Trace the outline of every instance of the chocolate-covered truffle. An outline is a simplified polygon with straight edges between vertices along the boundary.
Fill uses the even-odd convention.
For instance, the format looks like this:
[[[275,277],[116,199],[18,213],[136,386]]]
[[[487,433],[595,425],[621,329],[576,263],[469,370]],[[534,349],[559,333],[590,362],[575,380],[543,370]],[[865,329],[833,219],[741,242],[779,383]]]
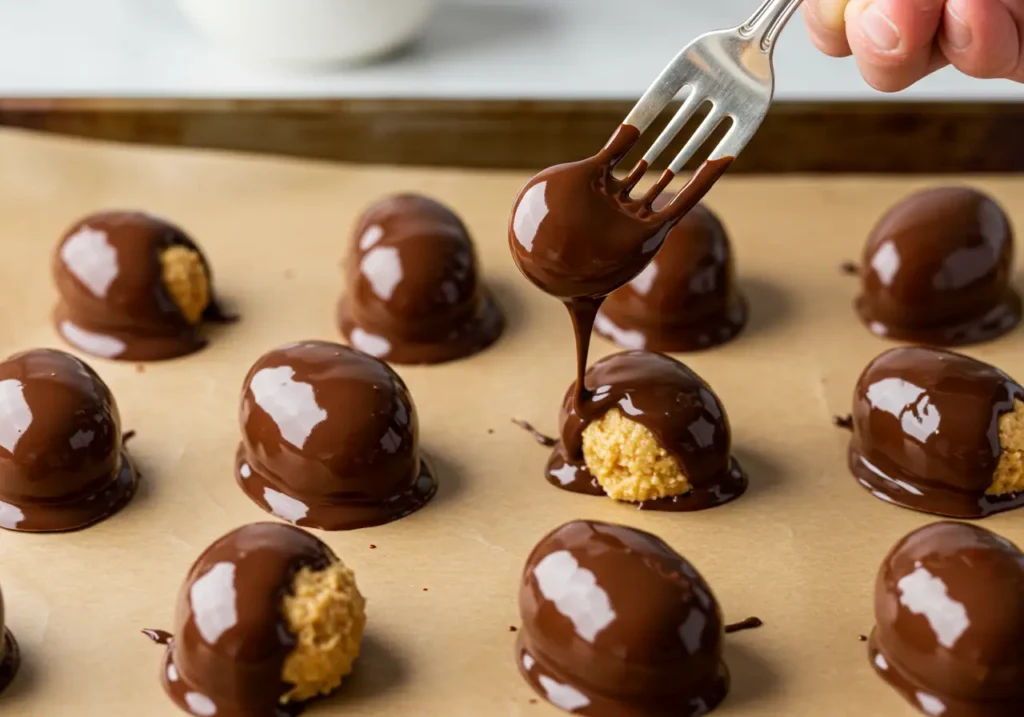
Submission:
[[[852,422],[853,434],[849,448],[849,468],[860,483],[880,499],[917,510],[950,517],[977,518],[1024,504],[1024,388],[1000,370],[980,361],[948,351],[918,347],[890,349],[872,361],[859,378],[854,395]]]
[[[181,229],[159,218],[140,212],[109,211],[86,216],[68,230],[57,249],[54,260],[54,275],[60,298],[54,315],[57,331],[74,347],[104,358],[137,361],[168,359],[193,352],[206,345],[199,326],[203,321],[224,319],[213,294],[211,270],[197,246]]]
[[[135,490],[138,475],[122,444],[119,410],[109,389],[94,371],[78,358],[57,350],[39,349],[17,354],[0,363],[0,527],[27,532],[65,531],[83,528],[113,514],[129,501]]]
[[[6,628],[3,597],[0,592],[0,693],[4,690],[14,678],[20,664],[20,654],[18,645],[12,633]]]
[[[522,675],[541,696],[567,712],[595,717],[695,716],[713,710],[728,692],[728,672],[722,658],[723,620],[714,594],[693,566],[656,536],[628,527],[598,522],[575,521],[558,528],[538,543],[527,560],[520,587],[519,602],[522,625],[517,641],[517,659]]]
[[[174,635],[169,641],[161,676],[166,691],[179,707],[199,717],[278,717],[295,712],[296,703],[333,691],[350,671],[357,654],[365,623],[365,602],[355,585],[354,576],[322,541],[295,527],[273,523],[255,523],[234,530],[211,544],[192,566],[178,596]]]
[[[236,458],[236,478],[247,495],[268,512],[298,525],[329,530],[344,530],[385,523],[406,516],[423,506],[437,491],[433,473],[419,454],[417,414],[410,393],[401,378],[385,363],[350,348],[328,342],[310,341],[286,345],[262,356],[249,371],[243,387],[240,412],[242,439]]]
[[[346,292],[339,305],[340,326],[345,339],[357,349],[381,359],[404,364],[438,363],[465,357],[486,348],[498,338],[504,327],[504,317],[488,288],[480,281],[474,245],[462,221],[447,207],[422,195],[404,194],[383,199],[369,208],[358,223],[347,264]]]
[[[577,409],[575,384],[567,390],[560,413],[561,435],[547,466],[547,480],[563,489],[638,503],[644,509],[686,511],[718,506],[741,495],[747,487],[747,478],[730,452],[731,435],[728,417],[719,399],[702,379],[682,363],[666,355],[642,351],[614,354],[598,361],[586,373],[584,397]]]
[[[1018,717],[1024,713],[1024,556],[1015,544],[978,526],[942,521],[920,528],[901,539],[885,559],[876,581],[874,605],[876,624],[869,641],[870,660],[878,674],[924,714],[948,717]]]
[[[891,210],[875,228],[865,247],[862,270],[862,292],[855,304],[859,315],[871,331],[881,336],[927,344],[956,346],[994,339],[1013,328],[1021,318],[1021,300],[1010,284],[1013,263],[1013,233],[1006,215],[996,201],[973,189],[956,187],[931,189],[909,197]]]
[[[672,352],[704,349],[729,341],[741,331],[747,320],[747,304],[735,285],[733,256],[725,228],[715,214],[702,205],[698,205],[682,218],[667,235],[664,244],[647,267],[627,284],[609,295],[595,321],[595,328],[599,334],[625,348]],[[655,208],[662,208],[668,201],[655,202]]]

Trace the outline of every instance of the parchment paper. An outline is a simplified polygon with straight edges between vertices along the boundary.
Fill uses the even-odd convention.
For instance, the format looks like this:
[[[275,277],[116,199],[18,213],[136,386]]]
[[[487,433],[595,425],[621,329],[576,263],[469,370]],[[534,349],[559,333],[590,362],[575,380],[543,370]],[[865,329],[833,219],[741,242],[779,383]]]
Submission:
[[[881,503],[857,485],[844,467],[847,433],[831,426],[831,415],[848,412],[853,383],[868,360],[889,346],[860,326],[850,306],[857,280],[839,274],[840,262],[857,258],[867,230],[896,198],[918,187],[951,180],[859,178],[726,178],[708,197],[731,231],[738,258],[738,274],[753,308],[751,324],[737,341],[684,359],[717,390],[731,417],[735,451],[750,473],[751,490],[731,505],[693,514],[652,513],[552,488],[541,477],[547,453],[509,420],[517,416],[553,433],[560,398],[573,376],[572,335],[563,309],[519,277],[505,246],[509,206],[527,174],[351,167],[167,150],[124,148],[3,132],[0,145],[0,353],[61,344],[48,322],[55,295],[48,267],[59,234],[80,215],[105,207],[140,208],[166,215],[190,231],[212,260],[218,291],[243,320],[213,332],[210,348],[183,359],[144,367],[86,357],[114,390],[143,478],[140,493],[124,512],[83,532],[51,536],[0,532],[0,575],[10,626],[23,647],[24,665],[16,682],[0,699],[3,717],[163,717],[178,714],[157,681],[162,650],[138,633],[144,627],[171,629],[176,593],[188,567],[210,540],[243,523],[271,519],[241,493],[232,476],[240,382],[255,357],[279,344],[303,338],[337,339],[333,316],[350,229],[363,206],[387,192],[424,191],[455,207],[475,235],[485,275],[509,315],[509,330],[493,349],[466,361],[426,368],[399,367],[419,406],[424,450],[439,468],[440,492],[432,504],[407,519],[375,529],[320,534],[356,572],[370,615],[363,655],[348,686],[309,715],[555,715],[520,679],[513,659],[519,575],[528,551],[543,534],[565,521],[581,517],[628,523],[656,533],[693,561],[714,588],[729,621],[758,615],[765,627],[727,637],[726,657],[734,683],[721,717],[914,715],[872,671],[859,636],[872,628],[871,590],[877,566],[893,541],[932,518]],[[1024,329],[968,352],[1024,377]],[[971,180],[1000,199],[1020,226],[1024,224],[1024,179]],[[990,517],[982,524],[1018,542],[1024,541],[1024,513]],[[596,338],[595,358],[615,349]]]

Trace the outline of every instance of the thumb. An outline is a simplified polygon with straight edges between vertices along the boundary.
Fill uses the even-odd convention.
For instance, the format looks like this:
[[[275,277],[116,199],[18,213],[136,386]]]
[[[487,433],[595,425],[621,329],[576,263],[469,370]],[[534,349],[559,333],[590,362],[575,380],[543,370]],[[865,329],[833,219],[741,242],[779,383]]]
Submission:
[[[941,53],[937,48],[936,39],[942,21],[944,0],[853,0],[847,7],[845,16],[847,37],[862,74],[869,83],[877,89],[889,92],[897,91],[907,87],[944,64]]]

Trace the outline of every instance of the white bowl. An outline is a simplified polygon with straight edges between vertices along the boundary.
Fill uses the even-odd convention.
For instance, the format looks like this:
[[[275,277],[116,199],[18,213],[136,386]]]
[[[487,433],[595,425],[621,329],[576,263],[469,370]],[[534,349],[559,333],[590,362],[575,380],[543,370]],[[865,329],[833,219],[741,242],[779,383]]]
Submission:
[[[237,53],[256,60],[293,65],[314,65],[361,61],[386,53],[413,39],[424,28],[438,0],[178,0],[181,10],[203,33]]]

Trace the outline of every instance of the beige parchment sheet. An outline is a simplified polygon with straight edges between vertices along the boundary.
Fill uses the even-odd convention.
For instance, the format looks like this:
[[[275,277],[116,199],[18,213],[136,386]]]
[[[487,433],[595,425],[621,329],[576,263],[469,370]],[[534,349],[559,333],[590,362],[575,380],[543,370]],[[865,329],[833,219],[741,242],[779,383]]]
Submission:
[[[860,636],[872,628],[871,591],[877,566],[894,540],[932,518],[884,504],[861,489],[845,470],[846,433],[831,426],[831,415],[848,411],[854,381],[867,361],[890,345],[869,335],[851,311],[857,281],[838,273],[840,262],[857,257],[867,231],[892,201],[915,188],[950,179],[727,177],[707,198],[732,232],[741,284],[752,304],[752,322],[736,342],[683,359],[715,387],[731,417],[735,452],[750,473],[750,492],[731,505],[694,514],[652,513],[552,488],[541,477],[547,453],[509,420],[520,416],[553,433],[560,398],[573,376],[572,335],[563,309],[520,277],[506,250],[507,211],[526,174],[339,166],[185,151],[138,149],[0,132],[0,354],[61,343],[48,322],[55,294],[50,278],[50,255],[63,229],[82,214],[103,208],[140,208],[167,216],[190,231],[212,261],[218,291],[243,320],[213,332],[210,348],[186,358],[144,367],[86,357],[112,388],[144,478],[138,496],[122,513],[86,531],[48,536],[0,532],[0,577],[9,623],[24,651],[23,671],[0,700],[2,717],[169,717],[177,713],[157,680],[162,649],[138,633],[144,627],[171,629],[178,584],[208,542],[242,523],[271,519],[244,496],[233,481],[237,400],[244,373],[262,351],[304,338],[338,339],[332,312],[341,287],[339,266],[358,213],[380,195],[407,190],[429,193],[457,209],[475,236],[484,274],[509,316],[508,331],[492,349],[469,360],[435,367],[399,367],[419,410],[423,449],[438,467],[440,493],[424,510],[394,524],[351,532],[318,533],[356,572],[370,615],[363,656],[346,688],[309,715],[429,715],[471,717],[557,714],[521,681],[513,659],[519,574],[530,549],[543,534],[573,517],[622,522],[656,533],[689,558],[711,583],[729,621],[758,615],[765,627],[727,637],[726,654],[734,683],[721,717],[906,716],[916,714],[871,672]],[[1024,377],[1024,329],[991,344],[966,351]],[[1024,179],[979,179],[972,182],[994,194],[1024,227]],[[1024,513],[992,517],[982,524],[1018,542],[1024,541]],[[616,350],[596,338],[595,357]]]

